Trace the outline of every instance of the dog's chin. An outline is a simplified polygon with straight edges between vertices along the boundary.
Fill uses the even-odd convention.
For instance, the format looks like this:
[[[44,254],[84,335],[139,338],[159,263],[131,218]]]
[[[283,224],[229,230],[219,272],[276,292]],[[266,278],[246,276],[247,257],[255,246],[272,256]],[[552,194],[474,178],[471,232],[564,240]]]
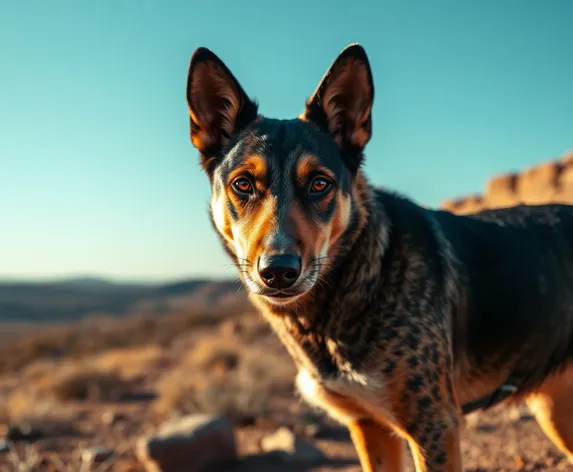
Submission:
[[[295,295],[290,296],[278,295],[270,296],[272,295],[260,295],[263,300],[272,305],[277,306],[286,306],[292,304],[305,295],[306,291],[302,293],[299,293]]]

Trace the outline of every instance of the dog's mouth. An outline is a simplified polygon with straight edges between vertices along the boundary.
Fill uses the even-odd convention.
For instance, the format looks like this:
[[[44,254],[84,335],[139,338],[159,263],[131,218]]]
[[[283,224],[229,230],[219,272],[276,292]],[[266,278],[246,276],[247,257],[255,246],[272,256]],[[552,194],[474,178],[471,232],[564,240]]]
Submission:
[[[308,291],[303,288],[302,285],[288,289],[280,290],[267,289],[259,286],[258,285],[256,291],[251,284],[247,284],[251,292],[261,297],[272,304],[281,305],[289,304],[302,296]]]
[[[286,299],[294,297],[300,295],[300,293],[291,293],[280,291],[279,292],[271,293],[267,293],[261,294],[269,298]]]
[[[303,278],[294,286],[287,289],[278,290],[264,287],[247,274],[243,273],[243,279],[247,289],[253,294],[259,296],[269,303],[275,305],[287,305],[296,301],[312,290],[317,280],[317,275],[314,271]]]

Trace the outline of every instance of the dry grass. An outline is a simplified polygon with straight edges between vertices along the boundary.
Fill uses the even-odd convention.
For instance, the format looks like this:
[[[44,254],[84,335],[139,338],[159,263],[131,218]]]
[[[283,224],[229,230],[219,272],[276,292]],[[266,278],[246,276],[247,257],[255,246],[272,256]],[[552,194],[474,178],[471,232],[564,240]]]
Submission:
[[[276,352],[268,351],[263,354],[256,347],[235,341],[231,342],[212,335],[199,341],[193,350],[186,355],[176,367],[162,377],[156,386],[159,396],[154,405],[154,412],[160,416],[167,416],[199,412],[224,414],[238,423],[244,424],[252,421],[256,418],[272,418],[275,414],[273,403],[277,398],[292,398],[294,371],[294,367],[282,351]]]
[[[18,448],[11,446],[8,452],[8,470],[16,472],[34,472],[38,471],[43,459],[37,449],[29,445],[25,445],[25,446]]]
[[[52,437],[66,435],[72,435],[76,433],[75,423],[77,419],[77,412],[70,406],[60,404],[52,398],[47,398],[30,389],[21,388],[15,391],[0,403],[0,411],[2,411],[2,418],[0,418],[0,424],[10,424],[25,425],[30,427],[35,430],[40,431],[43,435]]]
[[[208,338],[199,341],[195,346],[182,360],[182,364],[189,366],[199,371],[216,375],[220,373],[224,374],[238,367],[240,355],[236,346],[231,345],[227,340]]]
[[[89,360],[89,364],[95,369],[102,372],[115,373],[127,380],[134,380],[140,377],[150,370],[160,368],[165,360],[165,349],[158,345],[150,345],[146,346],[134,347],[109,350]]]
[[[5,472],[105,472],[143,472],[143,466],[133,459],[127,459],[124,457],[127,450],[122,451],[118,450],[109,458],[104,461],[97,463],[87,461],[82,457],[84,449],[80,447],[64,458],[54,454],[44,454],[37,449],[34,445],[17,445],[12,443],[6,456],[6,464],[0,464],[0,471]]]
[[[131,383],[115,372],[108,372],[82,366],[83,365],[64,367],[53,376],[43,379],[38,383],[37,388],[41,391],[52,395],[57,399],[61,401],[116,401],[125,393],[129,391],[132,387]]]
[[[119,320],[98,319],[95,323],[92,319],[77,324],[60,325],[37,332],[30,333],[10,342],[1,342],[0,347],[0,375],[20,370],[32,363],[42,359],[81,358],[113,349],[152,345],[168,346],[183,333],[193,330],[211,330],[223,321],[234,316],[240,316],[246,308],[241,306],[237,308],[237,312],[219,309],[175,313],[158,317],[147,317],[135,316]]]
[[[200,315],[177,315],[158,318],[125,319],[118,322],[105,321],[91,322],[44,333],[34,333],[19,341],[0,346],[0,388],[9,393],[0,403],[0,423],[24,423],[38,426],[49,438],[66,434],[76,427],[76,435],[59,439],[58,444],[70,440],[70,445],[64,456],[52,458],[50,467],[41,470],[83,471],[83,465],[71,458],[70,453],[86,437],[105,437],[107,427],[115,439],[139,434],[155,423],[174,415],[202,412],[226,414],[239,425],[264,420],[283,423],[293,402],[294,365],[266,323],[253,313],[236,314],[231,312]],[[103,408],[109,407],[97,403],[116,401],[136,387],[154,390],[158,397],[151,405],[123,403],[118,409],[127,417],[112,426],[100,421]],[[27,451],[18,450],[20,463],[26,463]],[[124,468],[115,463],[110,470],[129,470],[129,464]],[[0,456],[0,471],[4,464]]]

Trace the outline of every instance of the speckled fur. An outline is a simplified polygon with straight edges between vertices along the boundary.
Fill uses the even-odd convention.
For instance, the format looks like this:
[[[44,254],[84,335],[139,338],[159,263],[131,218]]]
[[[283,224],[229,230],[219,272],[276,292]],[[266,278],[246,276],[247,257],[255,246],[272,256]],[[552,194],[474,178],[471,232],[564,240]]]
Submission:
[[[418,471],[462,471],[459,441],[461,422],[460,405],[493,392],[512,373],[524,380],[516,398],[527,398],[545,431],[562,451],[572,457],[573,429],[569,426],[573,408],[572,358],[573,354],[573,208],[561,205],[511,208],[464,216],[423,208],[408,199],[370,185],[360,167],[363,149],[370,136],[373,87],[365,52],[356,44],[346,49],[326,75],[299,119],[283,121],[257,117],[256,108],[217,57],[203,48],[193,57],[188,81],[193,82],[193,71],[205,61],[211,65],[200,76],[202,85],[209,82],[209,73],[224,74],[213,81],[219,87],[231,87],[196,104],[197,98],[187,94],[192,119],[191,134],[214,188],[211,208],[214,225],[250,292],[251,300],[276,331],[299,369],[296,384],[303,398],[348,427],[365,471],[402,471],[404,442],[408,442]],[[289,232],[332,231],[333,225],[345,223],[340,236],[328,247],[315,284],[291,303],[277,305],[258,292],[252,262],[237,254],[237,233],[251,251],[263,250],[265,238],[240,227],[242,218],[256,218],[256,203],[250,202],[251,214],[226,194],[225,174],[240,168],[246,157],[256,155],[271,182],[264,184],[276,215],[256,225],[270,232],[281,230],[284,218]],[[329,217],[323,215],[304,229],[301,220],[312,214],[299,209],[297,214],[306,216],[289,220],[289,207],[302,204],[287,179],[302,157],[310,154],[329,164],[340,183],[331,201]],[[211,126],[229,125],[231,116],[235,130],[229,135]],[[234,98],[223,107],[218,96]],[[202,92],[195,83],[187,88],[195,94]],[[344,213],[340,202],[351,201]],[[260,207],[270,215],[268,202]],[[213,110],[205,110],[205,103],[213,103]],[[238,103],[242,108],[228,111]],[[358,67],[355,81],[351,74]]]

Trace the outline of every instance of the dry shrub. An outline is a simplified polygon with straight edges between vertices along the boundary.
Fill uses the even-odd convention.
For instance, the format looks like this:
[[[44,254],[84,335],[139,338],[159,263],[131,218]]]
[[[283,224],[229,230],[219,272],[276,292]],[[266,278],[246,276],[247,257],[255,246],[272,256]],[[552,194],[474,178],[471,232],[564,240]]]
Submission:
[[[35,413],[47,411],[52,404],[52,402],[39,401],[38,395],[30,389],[19,388],[9,395],[5,401],[4,406],[9,422],[13,422]],[[48,403],[48,408],[44,408],[45,403]]]
[[[183,334],[203,329],[208,330],[229,318],[244,312],[246,307],[244,303],[232,309],[218,306],[212,308],[196,307],[191,304],[184,310],[180,310],[165,314],[160,317],[140,316],[132,316],[120,319],[107,319],[99,317],[81,322],[62,325],[52,325],[38,332],[27,334],[10,341],[1,340],[0,347],[0,374],[16,371],[35,361],[42,359],[57,359],[64,356],[78,359],[103,352],[107,350],[149,345],[168,346]]]
[[[64,368],[54,376],[43,381],[38,386],[41,390],[46,391],[51,394],[60,401],[117,401],[122,395],[130,390],[132,384],[117,373],[101,371],[93,368],[87,368],[80,366]]]
[[[275,400],[284,399],[293,400],[293,390],[294,366],[288,357],[281,351],[268,350],[263,353],[255,347],[245,344],[221,340],[219,336],[212,336],[201,340],[189,354],[183,358],[180,364],[161,378],[156,388],[160,396],[154,405],[154,412],[161,416],[200,412],[225,414],[240,424],[256,418],[269,418],[275,415]]]
[[[239,354],[237,351],[237,346],[230,346],[228,342],[219,339],[207,338],[199,341],[192,351],[183,358],[182,363],[191,367],[196,370],[213,374],[221,372],[225,373],[236,368],[239,362]]]
[[[4,402],[3,406],[5,418],[5,424],[13,424],[26,425],[48,436],[65,435],[75,434],[76,430],[74,424],[77,418],[77,413],[75,409],[56,402],[53,398],[49,398],[33,390],[21,388],[12,393]]]
[[[156,368],[161,366],[165,359],[165,354],[162,347],[157,345],[144,346],[109,350],[90,360],[89,363],[95,369],[102,372],[112,372],[116,373],[125,379],[132,380],[141,376],[151,368]]]
[[[228,340],[238,340],[243,343],[249,344],[253,344],[270,335],[274,336],[269,323],[258,314],[249,312],[237,317],[233,317],[223,321],[218,328],[221,336]]]
[[[39,359],[29,364],[22,370],[21,377],[23,381],[33,382],[52,375],[55,370],[59,369],[62,363],[58,360],[52,359]]]
[[[35,445],[11,443],[6,457],[6,462],[0,462],[0,471],[39,472],[144,472],[143,466],[133,458],[128,459],[125,448],[115,448],[114,453],[111,457],[101,462],[93,463],[82,458],[84,448],[80,446],[69,454],[62,455],[43,451]],[[9,469],[1,468],[10,465]]]

